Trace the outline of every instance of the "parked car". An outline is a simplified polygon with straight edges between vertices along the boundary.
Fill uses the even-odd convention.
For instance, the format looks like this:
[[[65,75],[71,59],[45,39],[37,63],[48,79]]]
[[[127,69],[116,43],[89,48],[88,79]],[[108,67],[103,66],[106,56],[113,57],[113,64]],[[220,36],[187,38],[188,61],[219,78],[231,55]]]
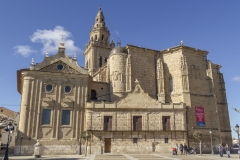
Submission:
[[[1,146],[1,150],[5,150],[7,148],[7,144],[2,144]]]

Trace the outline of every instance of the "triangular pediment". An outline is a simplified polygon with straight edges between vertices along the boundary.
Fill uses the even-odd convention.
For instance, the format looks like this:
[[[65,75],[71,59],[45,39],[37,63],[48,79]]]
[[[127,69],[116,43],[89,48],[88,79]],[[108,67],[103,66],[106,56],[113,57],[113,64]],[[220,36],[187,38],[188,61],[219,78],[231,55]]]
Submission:
[[[60,61],[62,60],[58,61],[54,63],[44,67],[39,70],[39,71],[50,72],[64,73],[79,74],[80,74],[80,72],[74,69],[62,61]]]
[[[47,53],[44,59],[41,63],[36,63],[35,65],[33,60],[30,69],[31,70],[41,71],[48,72],[55,72],[60,73],[58,72],[64,73],[79,74],[88,75],[88,70],[85,68],[79,66],[77,62],[77,58],[75,54],[74,57],[75,58],[68,57],[65,53],[65,49],[64,44],[62,41],[60,44],[58,53],[52,56],[49,56]]]
[[[135,84],[135,86],[132,92],[128,93],[117,102],[117,108],[151,108],[157,108],[159,104],[159,102],[155,99],[151,98],[147,93],[144,93],[144,92],[140,85],[138,81],[136,79]]]

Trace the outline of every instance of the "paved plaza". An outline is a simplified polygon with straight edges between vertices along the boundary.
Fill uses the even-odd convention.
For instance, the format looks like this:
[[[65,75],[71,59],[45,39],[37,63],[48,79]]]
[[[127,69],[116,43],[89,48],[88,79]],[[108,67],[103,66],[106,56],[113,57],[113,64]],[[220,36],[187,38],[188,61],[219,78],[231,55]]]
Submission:
[[[40,158],[35,158],[32,156],[14,156],[10,155],[9,158],[11,160],[22,160],[20,159],[29,160],[45,160],[50,159],[55,160],[53,159],[60,160],[217,160],[222,159],[220,160],[228,159],[232,159],[239,160],[239,158],[237,154],[233,154],[232,153],[231,158],[227,158],[226,153],[223,158],[220,158],[219,155],[203,154],[202,156],[198,155],[187,155],[189,156],[181,155],[176,155],[178,156],[171,155],[165,154],[167,155],[153,154],[107,154],[103,154],[101,155],[91,155],[87,157],[86,157],[82,155],[59,155],[43,156]],[[3,159],[4,155],[0,154],[0,159]]]

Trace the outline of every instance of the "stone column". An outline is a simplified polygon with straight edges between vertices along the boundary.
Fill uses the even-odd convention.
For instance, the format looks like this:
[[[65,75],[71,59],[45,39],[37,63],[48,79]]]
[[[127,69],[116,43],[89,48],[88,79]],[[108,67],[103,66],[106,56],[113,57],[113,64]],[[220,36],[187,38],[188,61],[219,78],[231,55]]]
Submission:
[[[26,128],[27,112],[27,108],[29,104],[29,98],[28,100],[29,94],[29,77],[26,77],[26,75],[23,75],[22,93],[22,96],[20,112],[19,127],[20,135],[21,133],[24,138],[26,135]]]
[[[29,88],[30,86],[29,90],[30,92],[28,93],[32,96],[29,97],[28,114],[29,120],[33,120],[33,115],[34,111],[33,113],[34,110],[32,109],[33,107],[33,97],[37,96],[34,94],[34,88],[35,90],[34,85],[35,82],[34,79],[31,79],[31,81],[29,81]],[[32,121],[28,121],[28,126],[26,132],[27,132],[27,136],[30,138],[32,138],[31,135],[31,131],[33,128],[32,129],[31,124],[34,122]]]

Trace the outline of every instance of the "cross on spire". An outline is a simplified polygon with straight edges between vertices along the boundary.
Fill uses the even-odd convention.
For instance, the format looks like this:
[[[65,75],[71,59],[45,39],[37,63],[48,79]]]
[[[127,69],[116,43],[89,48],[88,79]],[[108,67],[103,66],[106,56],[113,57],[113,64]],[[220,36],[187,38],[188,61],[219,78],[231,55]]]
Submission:
[[[67,35],[63,35],[63,32],[62,35],[59,36],[62,36],[62,43],[63,41],[63,37]]]

